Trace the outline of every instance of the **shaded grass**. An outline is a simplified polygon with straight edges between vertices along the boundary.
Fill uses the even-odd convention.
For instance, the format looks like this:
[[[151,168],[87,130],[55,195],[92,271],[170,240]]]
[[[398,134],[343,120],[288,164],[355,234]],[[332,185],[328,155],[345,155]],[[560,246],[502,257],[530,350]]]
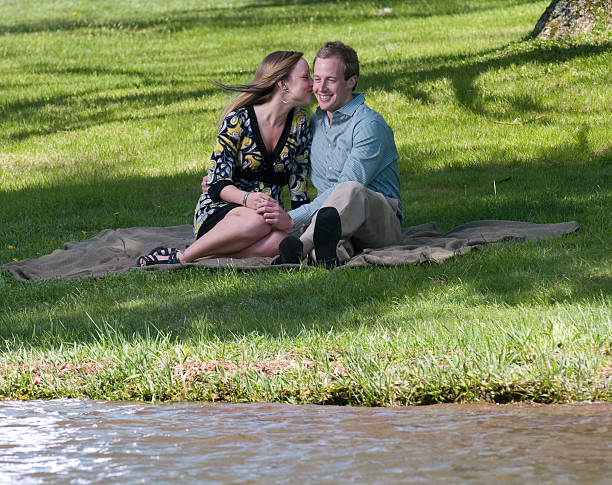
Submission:
[[[412,404],[482,400],[555,402],[584,399],[610,399],[612,269],[610,255],[612,188],[610,42],[609,33],[552,43],[525,39],[547,2],[449,1],[434,2],[386,2],[393,13],[381,16],[377,2],[234,2],[234,8],[211,2],[82,2],[77,9],[69,2],[0,3],[0,73],[0,165],[1,171],[0,262],[46,254],[69,240],[82,240],[106,228],[189,223],[205,161],[213,144],[216,118],[228,98],[208,81],[245,82],[258,59],[277,47],[302,49],[310,60],[322,41],[339,38],[355,46],[363,66],[358,88],[393,127],[399,151],[403,201],[407,226],[434,220],[445,230],[474,219],[506,219],[539,222],[580,221],[582,231],[559,239],[530,243],[502,243],[440,265],[399,268],[252,272],[195,268],[167,273],[135,273],[98,279],[23,284],[0,272],[0,396],[18,398],[85,396],[98,399],[184,399],[303,402],[369,405]],[[75,366],[94,362],[99,372],[61,371],[66,362]],[[286,362],[271,372],[270,362]]]

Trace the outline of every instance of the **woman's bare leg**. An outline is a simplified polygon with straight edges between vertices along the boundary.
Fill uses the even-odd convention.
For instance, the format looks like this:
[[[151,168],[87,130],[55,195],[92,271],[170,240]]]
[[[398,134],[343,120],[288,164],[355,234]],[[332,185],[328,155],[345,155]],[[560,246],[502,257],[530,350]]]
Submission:
[[[250,246],[236,253],[224,255],[224,257],[240,258],[259,257],[273,257],[277,255],[280,242],[287,236],[287,232],[276,230],[275,229],[264,237]]]
[[[183,263],[191,262],[208,256],[227,256],[236,254],[250,247],[270,234],[274,230],[261,216],[251,209],[242,207],[238,207],[231,210],[225,217],[203,236],[198,239],[183,252],[178,254],[179,260]]]

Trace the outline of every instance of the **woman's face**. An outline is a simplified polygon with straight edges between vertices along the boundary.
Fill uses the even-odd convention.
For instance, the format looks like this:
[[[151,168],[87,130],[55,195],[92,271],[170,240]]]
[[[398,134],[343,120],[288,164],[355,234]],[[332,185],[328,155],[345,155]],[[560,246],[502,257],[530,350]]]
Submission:
[[[302,58],[301,58],[292,69],[287,80],[284,82],[287,89],[283,94],[284,100],[295,106],[310,105],[312,102],[313,81],[311,77],[308,63]]]

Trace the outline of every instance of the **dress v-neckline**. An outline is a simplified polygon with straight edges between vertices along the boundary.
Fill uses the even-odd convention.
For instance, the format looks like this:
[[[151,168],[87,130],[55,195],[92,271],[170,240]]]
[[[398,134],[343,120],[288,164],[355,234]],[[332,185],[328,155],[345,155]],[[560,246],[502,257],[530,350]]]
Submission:
[[[293,118],[294,108],[288,113],[282,133],[271,154],[269,152],[262,138],[254,107],[253,105],[248,105],[247,110],[251,121],[251,125],[253,132],[254,140],[260,151],[267,165],[271,166],[276,159],[280,154],[286,143],[290,130]]]

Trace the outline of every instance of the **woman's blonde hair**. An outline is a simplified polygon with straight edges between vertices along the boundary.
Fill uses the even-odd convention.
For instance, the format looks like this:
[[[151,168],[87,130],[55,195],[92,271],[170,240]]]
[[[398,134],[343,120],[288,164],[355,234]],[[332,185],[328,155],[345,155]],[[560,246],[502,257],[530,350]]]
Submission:
[[[272,96],[276,87],[277,82],[287,79],[292,69],[303,56],[303,52],[289,51],[276,51],[266,56],[259,65],[252,81],[248,84],[233,86],[225,85],[218,82],[212,82],[217,86],[225,90],[236,92],[240,93],[230,101],[224,110],[219,121],[219,129],[222,125],[224,120],[229,113],[250,104],[261,104],[269,100]]]

